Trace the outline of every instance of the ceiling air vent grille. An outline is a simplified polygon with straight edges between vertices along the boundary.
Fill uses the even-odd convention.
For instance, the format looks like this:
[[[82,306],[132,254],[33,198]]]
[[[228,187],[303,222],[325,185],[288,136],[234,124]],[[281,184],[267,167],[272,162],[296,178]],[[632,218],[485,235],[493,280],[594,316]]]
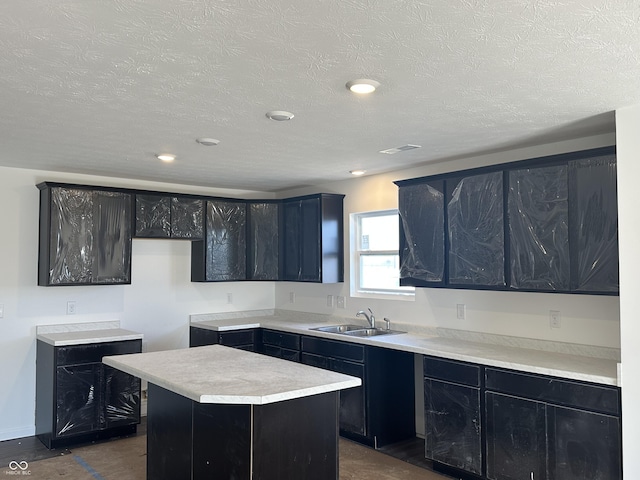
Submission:
[[[406,145],[394,148],[386,149],[387,150],[382,150],[378,153],[388,154],[391,155],[404,151],[416,149],[422,147],[419,145],[408,144]]]

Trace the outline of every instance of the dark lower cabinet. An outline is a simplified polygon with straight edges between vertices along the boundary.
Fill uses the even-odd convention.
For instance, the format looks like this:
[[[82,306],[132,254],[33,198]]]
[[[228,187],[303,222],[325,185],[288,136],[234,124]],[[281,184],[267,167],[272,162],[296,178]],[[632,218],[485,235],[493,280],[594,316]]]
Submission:
[[[140,379],[103,365],[101,361],[102,356],[141,352],[141,339],[118,342],[56,347],[42,341],[37,341],[36,376],[36,435],[46,446],[50,448],[135,432],[140,419]]]
[[[296,334],[275,331],[267,329],[262,329],[262,347],[261,351],[263,354],[291,361],[300,362],[300,335]]]
[[[219,344],[248,351],[257,351],[257,329],[247,329],[228,331],[220,331],[190,326],[190,335],[189,346],[194,347]]]
[[[376,448],[402,441],[415,438],[415,422],[414,359],[411,353],[309,336],[301,336],[301,362],[306,364],[323,368],[361,378],[362,386],[340,391],[340,434],[356,441]]]
[[[480,366],[429,357],[424,357],[423,364],[424,378],[425,426],[425,453],[427,458],[436,462],[436,469],[441,464],[480,476],[483,471],[483,458],[482,439],[483,429],[480,388],[481,383]]]

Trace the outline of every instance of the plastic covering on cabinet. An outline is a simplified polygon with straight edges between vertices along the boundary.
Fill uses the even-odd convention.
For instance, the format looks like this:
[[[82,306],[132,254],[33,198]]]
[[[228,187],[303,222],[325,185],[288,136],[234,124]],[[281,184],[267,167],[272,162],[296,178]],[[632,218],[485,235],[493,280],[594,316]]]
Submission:
[[[78,189],[52,188],[51,193],[50,257],[49,284],[116,283],[125,283],[130,281],[131,241],[131,219],[130,215],[131,201],[130,195],[117,192],[97,191]]]
[[[249,279],[256,280],[277,280],[279,273],[279,257],[278,253],[279,249],[279,205],[275,203],[253,203],[249,205],[249,217],[250,221],[249,230],[249,258],[251,263],[248,266]]]
[[[99,411],[100,405],[99,393],[97,388],[100,378],[100,364],[94,364],[77,365],[57,368],[57,386],[55,432],[55,436],[67,436],[96,430],[100,425]]]
[[[569,290],[569,240],[568,217],[568,181],[566,165],[515,170],[509,172],[508,210],[510,245],[510,287],[518,289],[555,290]]]
[[[105,407],[104,411],[105,417],[104,421],[107,428],[121,424],[129,424],[134,420],[139,419],[140,405],[140,379],[108,366],[104,366],[105,401]]]
[[[242,280],[246,278],[246,203],[226,202],[218,201],[214,202],[208,201],[207,206],[206,259],[206,281],[223,281]]]
[[[136,227],[135,232],[136,236],[145,237],[159,237],[166,238],[170,236],[171,232],[171,205],[170,198],[156,195],[136,195],[136,217],[135,221]]]
[[[171,236],[175,238],[194,239],[203,239],[203,209],[204,201],[199,199],[175,197],[171,199]]]
[[[569,162],[569,175],[573,193],[569,216],[575,236],[572,240],[572,289],[582,291],[615,292],[619,289],[618,254],[617,186],[616,175],[616,155],[602,156]]]
[[[94,234],[93,191],[77,189],[53,188],[51,192],[51,222],[50,233],[51,237],[49,258],[50,258],[49,280],[51,284],[78,283],[89,283],[92,277],[94,258]]]
[[[449,196],[448,212],[449,260],[449,283],[460,284],[494,286],[505,286],[504,266],[503,172],[496,172],[486,174],[474,175],[460,179],[452,190],[447,179]]]
[[[427,282],[442,282],[444,277],[444,208],[445,204],[443,191],[444,182],[404,186],[399,189],[399,213],[404,242],[401,248],[401,255],[400,276],[401,280],[412,279],[421,280]]]

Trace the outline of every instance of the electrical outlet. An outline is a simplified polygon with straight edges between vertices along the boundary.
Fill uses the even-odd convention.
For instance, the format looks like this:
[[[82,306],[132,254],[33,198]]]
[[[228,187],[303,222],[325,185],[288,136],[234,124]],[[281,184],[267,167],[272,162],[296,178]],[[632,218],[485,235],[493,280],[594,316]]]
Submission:
[[[289,303],[295,303],[295,292],[290,292],[289,297]]]
[[[553,328],[561,328],[561,318],[560,311],[549,310],[549,314],[550,322],[550,327]]]
[[[232,304],[233,302],[233,294],[231,293],[227,293],[227,304]]]
[[[457,319],[465,319],[466,317],[466,305],[464,304],[457,304],[456,307]]]
[[[74,315],[76,312],[76,302],[74,301],[68,301],[67,304],[67,315]]]
[[[346,300],[344,296],[337,296],[337,308],[344,309],[346,308]]]
[[[334,305],[334,299],[333,295],[327,295],[327,307],[333,307]]]
[[[0,318],[3,318],[4,314],[4,305],[2,304],[0,304]]]

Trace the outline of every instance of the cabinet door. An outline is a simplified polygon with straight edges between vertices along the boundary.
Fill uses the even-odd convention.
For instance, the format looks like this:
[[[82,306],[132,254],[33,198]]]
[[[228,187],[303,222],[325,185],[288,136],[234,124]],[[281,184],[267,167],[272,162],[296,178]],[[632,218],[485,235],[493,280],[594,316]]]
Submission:
[[[569,283],[568,177],[566,164],[548,167],[523,169],[510,171],[508,175],[509,188],[508,197],[508,212],[510,247],[510,287],[516,289],[527,289],[553,291],[569,291]]]
[[[244,202],[219,201],[207,201],[206,249],[206,281],[230,281],[246,279],[246,206]]]
[[[504,259],[505,255],[504,248],[503,172],[493,173],[473,175],[456,179],[446,180],[448,222],[447,226],[449,245],[448,257],[449,261],[449,283],[454,285],[505,286]]]
[[[169,238],[171,234],[171,200],[169,196],[151,195],[136,195],[135,200],[135,237]]]
[[[416,185],[403,186],[399,188],[400,246],[400,279],[401,285],[412,285],[417,286],[442,283],[444,279],[445,237],[444,211],[445,201],[443,180]]]
[[[171,197],[171,238],[184,239],[199,240],[203,238],[204,224],[204,201],[200,199],[196,199],[184,197]]]
[[[95,204],[96,229],[95,244],[96,265],[94,275],[94,283],[114,284],[119,283],[130,283],[131,271],[131,244],[132,238],[131,195],[118,192],[96,191],[94,200]]]
[[[249,203],[248,208],[248,231],[247,266],[248,280],[277,280],[279,276],[279,203]]]
[[[431,379],[425,377],[425,434],[426,458],[478,475],[482,475],[482,445],[480,407],[480,389]]]
[[[487,478],[493,480],[519,480],[526,479],[543,480],[547,479],[546,470],[546,415],[545,404],[521,398],[486,391],[487,469]]]
[[[572,290],[588,292],[615,292],[619,291],[618,258],[618,234],[616,160],[615,155],[611,155],[569,162],[569,170],[571,191],[569,216],[571,224],[572,261]]]
[[[360,435],[367,436],[366,410],[365,403],[365,384],[364,365],[348,361],[332,359],[330,363],[330,370],[359,378],[363,381],[361,386],[340,390],[340,410],[339,417],[341,430]]]
[[[208,329],[195,327],[191,326],[190,329],[190,335],[189,346],[192,347],[204,346],[218,344],[219,342],[219,333],[216,331]]]
[[[301,221],[300,226],[301,230],[300,237],[301,247],[300,258],[300,275],[299,280],[304,281],[320,282],[322,275],[320,260],[321,243],[320,198],[312,198],[301,201]]]
[[[283,270],[282,274],[283,280],[296,281],[300,278],[300,271],[301,265],[300,261],[301,253],[301,233],[300,229],[301,219],[301,201],[295,201],[293,202],[284,202],[282,206],[283,210],[283,225],[282,229],[283,235],[283,251],[282,260]]]
[[[549,463],[550,478],[557,480],[599,480],[622,479],[621,460],[620,420],[616,417],[561,407],[547,406],[548,415]]]
[[[54,437],[64,437],[94,431],[101,427],[101,406],[100,389],[101,363],[90,363],[86,364],[61,367],[56,368],[56,409]]]
[[[122,425],[128,425],[132,423],[139,423],[140,419],[140,397],[141,383],[140,379],[108,366],[103,365],[104,401],[104,422],[105,428],[116,427]]]

